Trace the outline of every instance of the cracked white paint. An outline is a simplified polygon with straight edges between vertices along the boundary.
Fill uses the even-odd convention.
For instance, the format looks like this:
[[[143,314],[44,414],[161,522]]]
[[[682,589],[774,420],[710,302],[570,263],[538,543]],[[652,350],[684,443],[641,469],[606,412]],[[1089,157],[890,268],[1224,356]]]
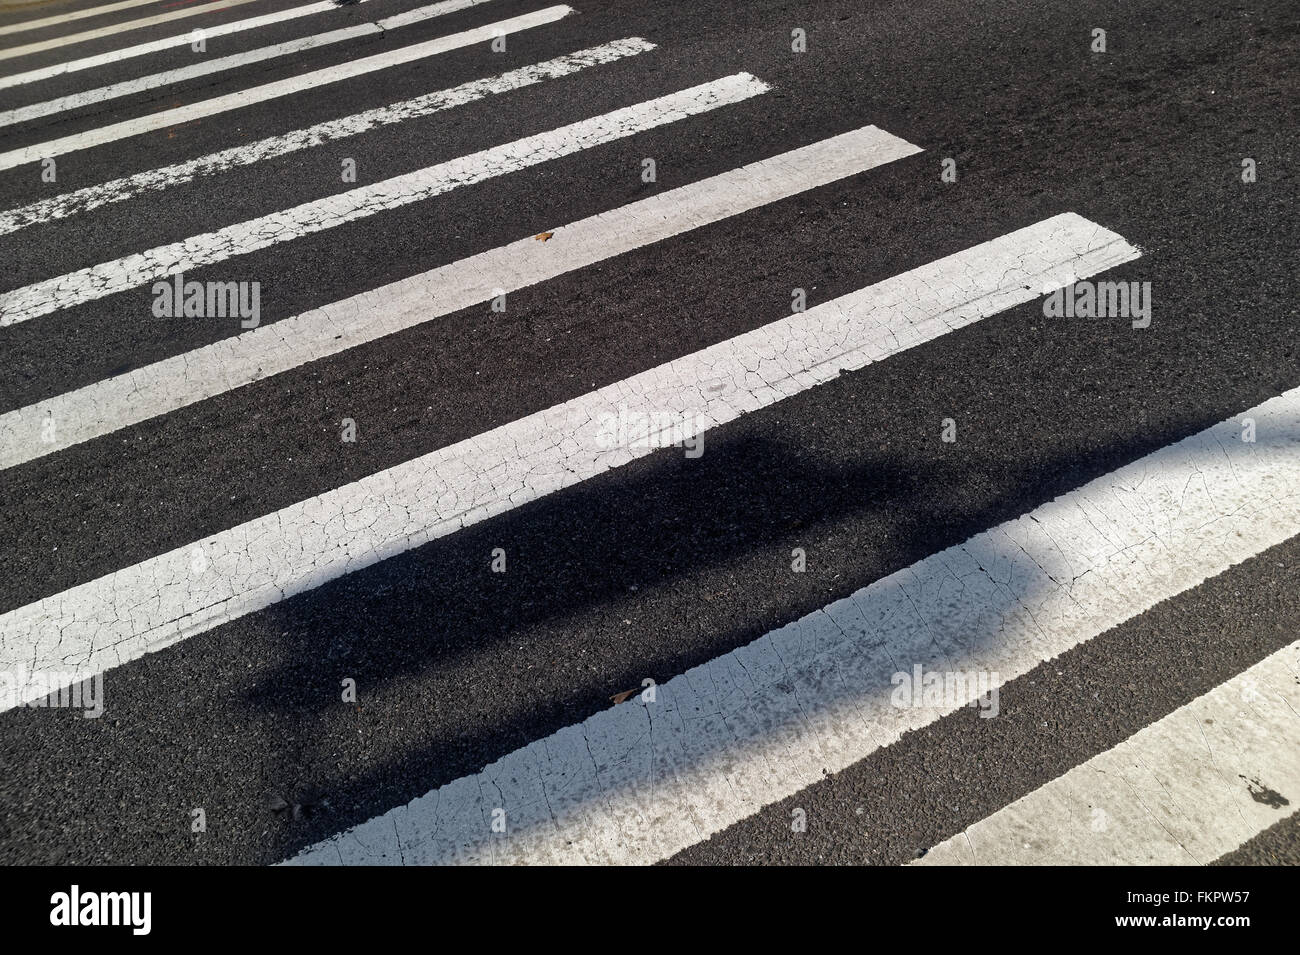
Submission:
[[[221,173],[397,123],[421,117],[548,80],[563,77],[583,69],[655,49],[654,45],[636,37],[619,40],[500,74],[417,97],[192,159],[58,195],[0,214],[0,235],[89,211],[150,192],[159,191],[202,177]]]
[[[418,22],[476,5],[488,0],[447,0],[441,3],[419,8],[399,17],[362,23],[324,33],[310,35],[283,42],[214,59],[204,59],[190,65],[0,112],[0,127],[41,118],[126,96],[206,76],[364,36],[378,34],[397,26]],[[332,0],[327,0],[309,12],[340,9]]]
[[[1120,468],[1025,514],[914,564],[736,650],[660,684],[652,705],[635,698],[510,754],[473,776],[466,776],[304,851],[294,863],[652,863],[690,846],[896,741],[906,730],[926,726],[954,708],[893,707],[891,675],[920,663],[927,670],[976,670],[999,674],[1003,683],[1300,532],[1300,388],[1243,413],[1257,421],[1257,443],[1241,443],[1237,419],[1230,419]],[[489,813],[504,807],[510,830],[504,837],[489,831]],[[1260,781],[1296,792],[1291,771],[1283,780],[1270,771]],[[1295,750],[1294,713],[1285,731]]]
[[[76,72],[192,44],[193,31],[124,48],[47,66],[17,74],[0,77],[0,89],[36,82],[67,73]],[[201,28],[207,40],[315,14],[336,11],[341,8],[332,0],[320,0],[312,3],[260,16]],[[451,0],[461,5],[466,2],[481,3],[489,0]]]
[[[0,153],[0,170],[97,146],[153,131],[165,129],[245,107],[352,79],[359,76],[491,40],[496,36],[517,32],[555,22],[574,12],[570,6],[558,5],[457,33],[237,91],[36,144]]]
[[[1037,296],[1042,289],[1065,285],[1138,256],[1122,238],[1074,214],[1064,214],[939,260],[246,523],[0,616],[0,671],[97,673],[602,473],[652,452],[650,447],[610,447],[602,438],[605,420],[623,407],[670,410],[700,430],[728,421]],[[18,689],[19,701],[35,696],[29,687]]]
[[[0,26],[0,36],[40,29],[85,18],[99,16],[118,11],[157,2],[157,0],[121,0],[117,2],[85,9],[72,11],[38,19],[21,21],[10,25]]]
[[[939,845],[914,865],[1204,865],[1232,851],[1300,806],[1300,645],[1297,641],[1202,696]]]
[[[80,32],[0,50],[0,60],[10,59],[136,30],[202,14],[218,12],[247,4],[255,0],[215,0],[204,5],[155,15],[139,19],[121,22]]]
[[[551,130],[251,220],[0,294],[0,327],[8,326],[160,279],[342,225],[620,139],[766,93],[769,87],[748,73],[740,73]]]
[[[546,243],[527,238],[153,364],[0,416],[0,468],[10,467],[283,372],[491,299],[499,290],[513,291],[921,151],[918,147],[874,127],[868,126],[550,230],[553,237]],[[55,419],[54,441],[46,441],[42,422]]]

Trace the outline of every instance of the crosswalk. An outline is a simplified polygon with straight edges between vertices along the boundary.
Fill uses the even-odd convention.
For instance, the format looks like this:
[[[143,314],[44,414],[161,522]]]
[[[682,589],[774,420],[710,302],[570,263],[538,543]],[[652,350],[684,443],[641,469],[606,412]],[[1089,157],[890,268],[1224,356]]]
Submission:
[[[1292,643],[1204,696],[1147,727],[1117,747],[1085,763],[927,853],[918,865],[1004,864],[1103,865],[1121,858],[1143,864],[1204,864],[1230,852],[1275,821],[1278,792],[1263,788],[1257,775],[1266,765],[1289,792],[1294,787],[1293,734],[1297,698],[1295,674],[1300,661],[1300,643]],[[1087,827],[1062,828],[1056,822],[1062,818],[1087,820]],[[1244,787],[1230,783],[1234,779],[1245,781]]]
[[[14,537],[0,574],[0,748],[12,768],[0,852],[17,861],[345,864],[641,864],[798,844],[817,834],[819,788],[970,717],[961,733],[1033,733],[1015,714],[1044,668],[1076,656],[1105,673],[1139,665],[1099,649],[1108,635],[1202,594],[1245,564],[1284,561],[1300,536],[1300,389],[1292,385],[1151,431],[1118,423],[1117,450],[1038,463],[1013,496],[981,491],[997,434],[967,438],[973,407],[998,392],[995,373],[953,371],[969,354],[1014,353],[1052,321],[1043,300],[1084,287],[1100,303],[1164,266],[1139,225],[1070,202],[1034,197],[990,225],[957,228],[947,147],[899,111],[836,110],[816,129],[800,119],[795,76],[754,51],[708,57],[650,10],[628,25],[606,7],[505,0],[156,3],[88,1],[0,16],[0,256],[0,341],[11,358],[0,384],[0,501]],[[1160,688],[1146,717],[1097,713],[1097,737],[1055,769],[1029,768],[995,805],[930,823],[914,864],[1208,864],[1290,815],[1300,794],[1300,645],[1272,634],[1212,684]],[[1080,387],[1046,370],[1019,392],[1020,412]],[[1112,314],[1136,349],[1161,329]],[[87,778],[44,801],[16,794],[49,791],[75,770]],[[964,488],[943,506],[934,473]]]
[[[193,7],[126,21],[60,36],[46,40],[40,40],[8,48],[0,52],[0,59],[9,59],[37,53],[65,46],[81,43],[187,18],[221,9],[227,9],[251,3],[255,0],[219,0],[207,9],[203,7]]]
[[[60,62],[31,70],[10,74],[0,79],[0,89],[36,82],[71,72],[76,72],[174,48],[194,45],[196,38],[192,31],[104,53]],[[303,16],[332,12],[338,5],[329,0],[314,2],[246,19],[202,28],[204,44],[209,40],[250,29],[272,25]],[[367,23],[358,26],[309,37],[301,41],[298,49],[306,49],[324,42],[383,32],[379,23]],[[446,0],[438,6],[440,10],[447,11],[470,5],[477,0]],[[262,58],[263,49],[240,54],[250,63]],[[205,75],[201,64],[193,64],[195,72],[188,75]],[[46,115],[44,110],[28,115]],[[192,12],[207,12],[197,9]]]
[[[1253,410],[1274,436],[1264,448],[1218,462],[1231,421],[1174,445],[837,601],[658,687],[654,701],[622,705],[511,754],[473,778],[461,779],[304,853],[300,861],[375,864],[469,861],[621,864],[658,861],[866,756],[902,734],[996,690],[966,682],[957,697],[921,707],[896,706],[894,674],[928,670],[943,674],[976,671],[1006,681],[1300,530],[1300,507],[1278,520],[1272,507],[1289,500],[1300,457],[1300,390]],[[1239,693],[1224,712],[1243,723],[1245,733],[1273,740],[1262,753],[1220,744],[1253,773],[1294,765],[1296,644],[1269,659],[1272,682],[1257,697],[1273,704],[1266,723],[1242,711]],[[1124,860],[1124,851],[1145,852],[1151,841],[1138,839],[1095,847],[1100,862]],[[514,823],[516,839],[494,840],[489,822],[498,808]],[[1202,754],[1195,723],[1188,732],[1160,740]],[[1163,812],[1177,811],[1181,801],[1156,795],[1151,801]],[[1061,819],[1045,814],[1038,830],[1056,835]],[[1177,779],[1176,759],[1152,776]],[[1182,494],[1189,484],[1205,480],[1189,501]],[[1140,511],[1143,525],[1132,527],[1128,514]]]
[[[750,75],[736,74],[666,96],[443,163],[207,233],[63,275],[0,295],[0,326],[11,325],[120,292],[182,271],[195,269],[379,213],[649,129],[662,124],[728,105],[765,92],[766,86]]]
[[[46,199],[8,212],[0,218],[0,234],[7,234],[25,227],[87,211],[153,191],[191,182],[197,177],[222,173],[237,167],[274,158],[387,125],[427,115],[491,95],[506,92],[595,65],[655,48],[639,38],[628,38],[491,77],[386,106],[260,140],[253,144],[224,150],[167,167],[154,169]]]
[[[374,35],[472,6],[471,0],[444,0],[438,3],[411,11],[404,16],[365,22],[354,26],[306,36],[295,40],[221,57],[209,59],[188,66],[69,95],[54,100],[0,113],[0,125],[8,125],[53,115],[65,111],[181,82],[198,77],[210,75],[364,36]],[[333,8],[332,4],[318,4],[311,12],[324,12]],[[306,85],[313,85],[318,76]],[[504,32],[505,24],[499,27]]]
[[[381,54],[347,62],[338,66],[310,72],[275,82],[152,114],[0,154],[0,171],[40,159],[51,158],[214,115],[330,84],[349,80],[366,73],[416,61],[514,32],[552,23],[573,12],[571,7],[557,5],[529,14]]]

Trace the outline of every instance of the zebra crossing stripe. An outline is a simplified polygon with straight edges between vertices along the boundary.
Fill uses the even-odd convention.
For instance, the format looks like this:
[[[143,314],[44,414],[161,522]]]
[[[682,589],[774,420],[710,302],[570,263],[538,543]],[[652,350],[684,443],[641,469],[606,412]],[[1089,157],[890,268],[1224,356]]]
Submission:
[[[0,36],[40,29],[81,19],[102,15],[156,2],[158,0],[122,0],[118,2],[33,20],[24,21],[0,27]]]
[[[255,0],[217,0],[212,3],[102,27],[77,33],[0,50],[0,60],[6,60],[136,30],[202,14],[218,12],[251,3]]]
[[[94,68],[191,44],[193,40],[193,31],[187,33],[155,40],[116,50],[49,65],[20,73],[0,77],[0,89],[29,84],[65,74]],[[338,11],[340,6],[332,0],[318,0],[312,3],[256,17],[205,27],[202,34],[208,40],[320,13]],[[491,0],[445,0],[430,7],[418,8],[423,11],[438,10],[427,15],[434,16],[487,2]],[[378,32],[380,24],[365,24],[365,33]],[[371,0],[357,0],[359,4]]]
[[[1162,449],[853,593],[733,651],[615,706],[301,852],[291,864],[436,864],[460,862],[583,864],[653,863],[695,844],[952,712],[979,699],[979,681],[966,680],[963,695],[934,701],[896,698],[895,692],[917,666],[947,674],[984,674],[991,689],[1300,532],[1300,388],[1242,412],[1256,424],[1256,443],[1245,443],[1236,416]],[[1271,663],[1257,674],[1268,703],[1250,703],[1250,718],[1201,739],[1218,756],[1235,745],[1243,754],[1225,765],[1258,772],[1257,784],[1300,794],[1294,745],[1280,768],[1268,768],[1295,733],[1295,656],[1285,668]],[[980,859],[1074,862],[1079,838],[1043,836],[1042,853],[1015,852],[1007,846],[1023,815],[1012,812],[970,832]],[[1212,826],[1193,854],[1201,860],[1277,817],[1254,811],[1247,819]],[[1106,790],[1119,838],[1151,832],[1145,812]],[[1201,792],[1199,786],[1159,800],[1149,813],[1169,820]],[[1238,812],[1249,794],[1233,779],[1236,792],[1218,794],[1205,811]],[[1127,779],[1148,788],[1156,780],[1122,761],[1143,750],[1129,748],[1116,763]],[[1073,779],[1053,807],[1060,812],[1088,797]],[[1170,749],[1171,760],[1156,767],[1161,782],[1180,771],[1185,749]],[[1054,824],[1036,811],[1023,831],[1043,834]],[[967,849],[958,844],[933,854],[936,861],[956,861]],[[1190,813],[1176,821],[1179,834],[1193,831],[1201,820]],[[1194,764],[1199,775],[1214,772],[1202,754]],[[1158,861],[1177,858],[1169,845]],[[1194,732],[1181,716],[1178,731]]]
[[[336,227],[464,187],[739,102],[767,91],[768,86],[747,73],[739,73],[528,137],[220,229],[0,294],[0,327],[5,327],[185,272]]]
[[[1205,865],[1238,847],[1294,810],[1300,796],[1300,642],[1295,642],[1125,740],[991,815],[929,851],[916,865]]]
[[[187,66],[0,112],[0,127],[41,118],[161,87],[166,87],[195,78],[242,68],[251,64],[294,54],[361,37],[382,34],[389,30],[475,6],[488,0],[446,0],[380,20],[367,22],[213,59],[206,59]],[[304,15],[338,9],[333,0],[262,18],[258,25]],[[191,42],[191,34],[177,39],[177,44]],[[204,31],[210,37],[215,31]],[[7,84],[0,79],[0,88]]]
[[[546,80],[565,76],[582,69],[654,49],[654,45],[639,38],[626,38],[483,79],[472,80],[458,86],[271,137],[259,141],[58,195],[0,214],[0,235],[89,211],[147,193],[174,187],[204,176],[214,175],[375,129],[473,102],[486,96],[504,93]]]
[[[415,61],[490,40],[497,36],[553,23],[574,12],[570,6],[558,5],[458,33],[324,68],[295,76],[40,143],[0,153],[0,170],[83,150],[294,94],[310,91],[372,72]]]
[[[540,244],[531,235],[512,243],[233,337],[31,405],[0,415],[0,468],[7,468],[160,415],[489,300],[499,291],[511,292],[921,151],[918,147],[870,125],[550,230],[551,240]]]
[[[0,615],[0,672],[28,674],[8,697],[8,707],[39,694],[43,673],[77,670],[93,675],[610,470],[654,451],[658,437],[632,440],[620,432],[628,411],[674,419],[674,439],[689,443],[707,430],[1038,296],[1042,288],[1065,284],[1136,257],[1138,252],[1113,232],[1068,213],[978,245],[467,439],[193,543]],[[1283,476],[1292,458],[1277,462]]]
[[[364,36],[381,34],[396,24],[381,21],[363,23],[323,33],[315,34],[214,59],[204,59],[190,65],[89,90],[74,93],[50,100],[0,112],[0,126],[13,125],[162,87],[167,87],[196,78],[242,68],[251,64],[294,54]],[[424,19],[473,5],[465,0],[439,4],[410,12]],[[332,2],[324,5],[330,9],[337,9]],[[417,22],[408,16],[403,22]]]

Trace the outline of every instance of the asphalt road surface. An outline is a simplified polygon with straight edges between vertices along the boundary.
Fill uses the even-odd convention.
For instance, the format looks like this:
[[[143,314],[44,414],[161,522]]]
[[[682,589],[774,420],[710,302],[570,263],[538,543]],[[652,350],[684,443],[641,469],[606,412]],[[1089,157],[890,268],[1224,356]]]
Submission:
[[[68,3],[0,4],[0,777],[0,860],[13,863],[244,864],[370,862],[1295,864],[1300,800],[1300,346],[1297,295],[1300,8],[1284,0],[912,0],[856,2],[421,0]]]

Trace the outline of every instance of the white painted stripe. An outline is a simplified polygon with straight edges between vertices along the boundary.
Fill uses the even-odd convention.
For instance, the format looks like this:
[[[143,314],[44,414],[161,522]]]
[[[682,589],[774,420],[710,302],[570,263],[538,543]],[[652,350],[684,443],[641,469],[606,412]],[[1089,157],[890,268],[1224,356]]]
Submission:
[[[433,92],[407,100],[225,150],[45,199],[21,208],[0,213],[0,235],[86,212],[148,192],[159,191],[203,177],[220,173],[389,125],[425,116],[483,98],[563,76],[591,66],[654,49],[654,45],[639,38],[627,38],[487,78],[470,81],[447,90]]]
[[[0,327],[8,326],[186,271],[339,226],[489,179],[745,100],[766,91],[769,87],[749,74],[741,73],[409,173],[123,258],[0,294]]]
[[[898,740],[905,731],[926,726],[975,697],[974,690],[950,704],[921,708],[894,706],[892,674],[914,670],[995,674],[997,686],[1300,532],[1300,388],[1244,412],[1256,421],[1256,443],[1243,443],[1238,418],[1222,422],[911,566],[657,687],[654,703],[635,698],[516,751],[472,776],[461,778],[305,851],[296,861],[314,863],[651,863],[674,854]],[[490,832],[493,809],[505,810],[509,832],[505,837]],[[922,289],[882,301],[904,309]],[[1034,267],[1029,256],[1011,268]]]
[[[27,674],[4,706],[37,694],[32,677],[46,672],[99,672],[554,492],[650,453],[649,446],[610,446],[601,438],[622,407],[677,413],[685,423],[686,437],[735,418],[1035,297],[1041,288],[1062,285],[1138,255],[1116,235],[1075,215],[1063,215],[948,257],[304,501],[0,616],[0,673]]]
[[[326,33],[309,36],[220,58],[200,61],[188,66],[122,82],[0,112],[0,127],[34,120],[160,87],[170,87],[181,82],[312,49],[372,33],[382,32],[376,24],[367,23]]]
[[[378,23],[367,22],[332,31],[308,36],[214,59],[204,59],[184,67],[166,71],[0,112],[0,127],[41,118],[161,87],[169,87],[181,82],[214,74],[364,36],[384,32]],[[338,10],[331,1],[323,5]]]
[[[17,74],[0,77],[0,89],[36,82],[72,72],[76,72],[191,44],[194,34],[189,32],[75,60],[54,64]],[[319,1],[265,15],[202,28],[207,40],[319,13],[335,11],[341,9],[331,0]],[[459,0],[454,4],[456,9],[489,1],[485,0]]]
[[[1300,796],[1300,641],[1282,649],[1195,700],[937,846],[914,865],[1204,865],[1233,850],[1294,811]]]
[[[469,30],[238,91],[18,149],[0,153],[0,170],[105,144],[149,132],[163,129],[350,79],[366,74],[490,40],[496,35],[517,32],[554,22],[573,12],[569,6],[559,5]]]
[[[187,66],[0,112],[0,127],[45,117],[160,87],[168,87],[186,80],[244,67],[248,65],[390,30],[483,3],[488,0],[444,0],[438,3],[378,21],[366,22],[324,33],[316,34],[211,60],[203,60]],[[294,15],[338,9],[332,0],[327,0],[314,9],[302,8]],[[370,0],[356,0],[361,4]]]
[[[21,32],[26,32],[77,20],[102,15],[152,3],[157,3],[161,0],[122,0],[118,2],[69,12],[34,20],[25,21],[0,27],[0,35],[8,35]]]
[[[251,3],[256,0],[216,0],[211,3],[102,27],[77,33],[0,50],[0,60],[6,60],[136,30],[202,14],[218,12]]]
[[[511,292],[921,151],[917,146],[869,126],[550,230],[552,238],[544,243],[527,238],[328,305],[0,416],[0,468],[7,468],[108,433],[489,300],[499,290]]]

